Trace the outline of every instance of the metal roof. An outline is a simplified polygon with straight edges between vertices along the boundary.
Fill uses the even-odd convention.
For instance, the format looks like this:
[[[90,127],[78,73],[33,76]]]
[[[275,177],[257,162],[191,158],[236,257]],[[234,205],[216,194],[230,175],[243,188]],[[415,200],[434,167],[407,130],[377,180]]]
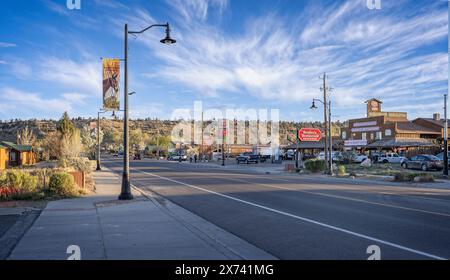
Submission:
[[[6,147],[20,152],[29,152],[33,150],[32,146],[24,145],[18,145],[14,143],[10,142],[2,141],[1,144]]]

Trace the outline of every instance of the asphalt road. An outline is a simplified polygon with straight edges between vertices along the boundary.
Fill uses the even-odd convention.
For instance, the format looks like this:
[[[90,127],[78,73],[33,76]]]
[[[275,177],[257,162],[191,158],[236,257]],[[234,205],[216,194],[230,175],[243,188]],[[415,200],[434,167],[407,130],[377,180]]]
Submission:
[[[371,183],[341,179],[301,177],[296,175],[272,174],[266,175],[247,172],[233,171],[191,164],[173,162],[144,160],[131,162],[133,185],[147,191],[155,192],[175,203],[281,259],[355,259],[366,260],[373,254],[368,253],[369,246],[375,245],[380,248],[381,259],[450,259],[450,190],[410,187],[387,183]],[[120,173],[121,161],[109,159],[102,163]]]

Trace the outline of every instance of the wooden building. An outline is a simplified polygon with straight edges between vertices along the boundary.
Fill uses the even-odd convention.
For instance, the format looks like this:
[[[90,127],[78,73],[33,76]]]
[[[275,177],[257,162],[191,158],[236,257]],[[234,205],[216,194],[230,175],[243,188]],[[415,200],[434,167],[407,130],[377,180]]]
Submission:
[[[14,167],[28,165],[34,165],[37,161],[36,155],[33,150],[32,146],[24,145],[18,145],[11,142],[1,142],[0,145],[6,148],[7,152],[5,168],[10,167]]]
[[[383,112],[381,108],[383,103],[377,99],[371,99],[366,101],[367,107],[367,115],[365,118],[353,119],[348,121],[348,127],[341,130],[341,138],[345,141],[344,145],[347,150],[366,150],[393,151],[409,155],[415,153],[434,153],[440,149],[437,140],[441,135],[440,129],[425,125],[421,122],[413,121],[408,120],[407,113],[401,112]]]
[[[433,130],[440,134],[439,135],[437,139],[441,142],[443,141],[444,135],[445,119],[442,119],[439,113],[435,113],[432,118],[417,118],[412,122],[416,124]],[[449,129],[450,127],[450,120],[449,122]],[[450,129],[449,131],[449,136],[450,134]]]
[[[0,144],[0,171],[6,169],[8,165],[8,149],[7,147]]]

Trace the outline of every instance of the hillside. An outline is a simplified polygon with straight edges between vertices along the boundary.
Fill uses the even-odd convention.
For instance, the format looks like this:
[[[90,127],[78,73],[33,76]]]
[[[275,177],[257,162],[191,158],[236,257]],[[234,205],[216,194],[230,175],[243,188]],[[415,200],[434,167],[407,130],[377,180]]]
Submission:
[[[26,127],[33,131],[37,138],[40,139],[44,138],[47,133],[56,131],[58,121],[54,120],[12,120],[5,122],[0,122],[0,141],[16,141],[16,137],[17,133]],[[130,129],[133,130],[140,129],[144,132],[152,136],[158,134],[162,136],[170,136],[173,128],[177,123],[176,121],[161,120],[153,119],[146,119],[144,120],[130,120]],[[280,122],[280,136],[282,144],[286,144],[287,135],[294,135],[297,127],[307,127],[322,128],[322,122],[302,122],[298,123],[292,122]],[[102,119],[101,123],[102,129],[109,131],[120,132],[123,128],[123,122],[120,120]],[[89,126],[91,122],[96,122],[96,119],[91,119],[76,118],[71,120],[77,128],[81,129],[84,127]],[[339,122],[334,124],[336,128],[334,134],[339,133],[339,128],[344,126]]]

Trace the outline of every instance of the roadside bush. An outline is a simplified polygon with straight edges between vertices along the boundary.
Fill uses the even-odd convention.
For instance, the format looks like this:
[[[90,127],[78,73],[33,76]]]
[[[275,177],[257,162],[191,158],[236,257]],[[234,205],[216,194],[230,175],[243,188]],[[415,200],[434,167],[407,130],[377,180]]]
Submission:
[[[54,173],[50,178],[49,185],[49,191],[54,194],[63,197],[75,197],[79,195],[79,192],[75,183],[73,176],[65,172]]]
[[[414,178],[414,182],[433,182],[435,181],[433,175],[429,174],[423,174],[419,176],[417,176]]]
[[[346,174],[346,167],[343,165],[339,165],[338,168],[338,175],[341,175],[342,176]]]
[[[38,181],[37,177],[30,174],[30,173],[19,170],[10,170],[6,172],[2,172],[0,176],[0,199],[21,199],[32,198],[37,194],[38,190]]]
[[[394,176],[394,181],[397,182],[412,182],[414,180],[415,176],[415,174],[411,173],[407,173],[401,172],[403,173],[396,173]]]
[[[397,182],[434,182],[434,178],[433,175],[425,173],[407,173],[401,172],[403,173],[398,173],[394,175],[394,181]]]
[[[324,171],[326,168],[326,164],[324,160],[312,159],[313,160],[309,160],[305,161],[305,169],[309,171],[315,173]]]
[[[23,173],[22,178],[22,185],[20,189],[20,192],[26,194],[30,194],[36,192],[38,188],[38,178],[35,176],[33,176],[28,173]]]

